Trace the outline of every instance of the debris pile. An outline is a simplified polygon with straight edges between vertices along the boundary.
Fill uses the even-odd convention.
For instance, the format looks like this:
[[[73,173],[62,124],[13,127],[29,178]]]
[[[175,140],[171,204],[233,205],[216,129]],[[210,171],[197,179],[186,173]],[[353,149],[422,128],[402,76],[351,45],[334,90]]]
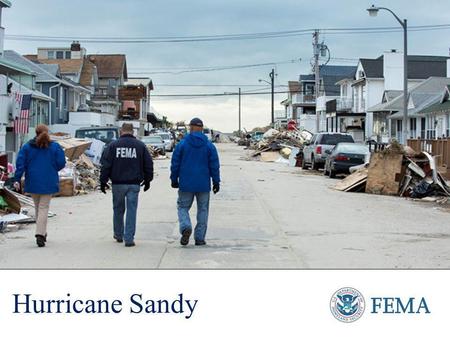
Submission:
[[[428,152],[415,153],[410,147],[404,147],[397,143],[394,143],[381,152],[374,153],[371,158],[369,165],[361,167],[341,181],[336,184],[335,189],[337,190],[351,192],[364,192],[373,194],[388,195],[416,198],[421,199],[427,197],[433,197],[437,200],[443,198],[448,199],[450,196],[450,187],[438,170],[435,159]]]
[[[34,222],[34,217],[28,216],[28,210],[22,208],[21,202],[25,200],[33,206],[33,213],[34,211],[34,204],[31,199],[24,196],[17,198],[21,195],[15,193],[7,188],[1,187],[0,190],[0,232],[10,231],[15,228],[17,228],[18,224]]]
[[[253,159],[260,160],[264,162],[283,162],[290,163],[294,167],[297,161],[296,156],[302,152],[304,144],[312,138],[312,134],[308,131],[305,130],[301,131],[297,130],[289,131],[279,131],[274,129],[270,129],[262,135],[262,139],[256,142],[251,142],[247,149],[252,150],[252,151],[249,155],[249,159]]]
[[[89,157],[83,154],[75,163],[76,181],[75,195],[86,194],[89,192],[95,191],[99,184],[100,172],[100,167],[93,164]]]

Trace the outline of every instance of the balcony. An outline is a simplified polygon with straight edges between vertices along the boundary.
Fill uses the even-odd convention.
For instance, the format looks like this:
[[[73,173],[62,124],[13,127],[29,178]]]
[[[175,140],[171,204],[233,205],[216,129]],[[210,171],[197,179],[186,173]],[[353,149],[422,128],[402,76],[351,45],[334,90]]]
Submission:
[[[315,105],[316,101],[315,96],[314,94],[294,94],[292,97],[292,104],[297,105]]]
[[[339,111],[349,111],[351,110],[353,106],[353,102],[352,98],[338,98],[336,101],[336,110]]]

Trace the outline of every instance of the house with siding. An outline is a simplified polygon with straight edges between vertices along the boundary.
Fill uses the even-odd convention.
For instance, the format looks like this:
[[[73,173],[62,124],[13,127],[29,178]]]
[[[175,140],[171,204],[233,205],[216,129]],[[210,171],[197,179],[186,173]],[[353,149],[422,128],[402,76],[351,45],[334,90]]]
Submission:
[[[365,136],[365,140],[374,140],[378,142],[387,142],[390,134],[389,120],[390,112],[383,110],[379,110],[377,107],[383,100],[398,94],[403,88],[403,53],[392,50],[375,59],[360,59],[357,68],[353,81],[351,81],[352,91],[352,105],[351,112],[358,114],[365,114],[364,122]],[[419,84],[430,77],[446,77],[449,69],[448,64],[448,57],[440,56],[432,56],[412,55],[408,57],[408,87],[411,88]],[[398,128],[402,129],[401,123]],[[401,142],[401,132],[399,136]]]

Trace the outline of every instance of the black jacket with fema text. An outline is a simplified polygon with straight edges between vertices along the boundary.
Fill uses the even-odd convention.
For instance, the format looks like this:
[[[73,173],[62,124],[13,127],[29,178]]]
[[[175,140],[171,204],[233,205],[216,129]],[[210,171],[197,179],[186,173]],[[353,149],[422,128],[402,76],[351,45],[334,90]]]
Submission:
[[[153,160],[145,144],[137,139],[131,134],[125,134],[108,146],[103,156],[100,180],[101,183],[106,184],[110,178],[113,184],[140,184],[143,182],[151,182],[153,179]]]

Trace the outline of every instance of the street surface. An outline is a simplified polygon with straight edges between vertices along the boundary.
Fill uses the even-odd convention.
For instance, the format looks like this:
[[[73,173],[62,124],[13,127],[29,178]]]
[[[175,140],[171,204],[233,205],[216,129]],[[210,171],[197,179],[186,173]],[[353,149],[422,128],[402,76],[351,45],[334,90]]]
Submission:
[[[245,152],[234,144],[218,144],[222,165],[222,191],[212,201],[207,246],[199,248],[192,245],[180,247],[176,211],[176,191],[170,188],[169,174],[170,160],[155,161],[156,177],[149,192],[141,195],[135,248],[126,248],[112,240],[112,217],[111,194],[105,195],[98,193],[70,198],[55,198],[50,209],[58,215],[49,220],[49,241],[44,249],[36,248],[34,237],[34,225],[28,225],[18,231],[0,235],[0,268],[192,268],[196,269],[241,268],[450,268],[450,212],[432,203],[410,201],[402,198],[340,192],[329,189],[337,182],[310,171],[303,172],[298,168],[290,168],[283,164],[246,161],[240,159]],[[192,208],[193,222],[196,217]]]

